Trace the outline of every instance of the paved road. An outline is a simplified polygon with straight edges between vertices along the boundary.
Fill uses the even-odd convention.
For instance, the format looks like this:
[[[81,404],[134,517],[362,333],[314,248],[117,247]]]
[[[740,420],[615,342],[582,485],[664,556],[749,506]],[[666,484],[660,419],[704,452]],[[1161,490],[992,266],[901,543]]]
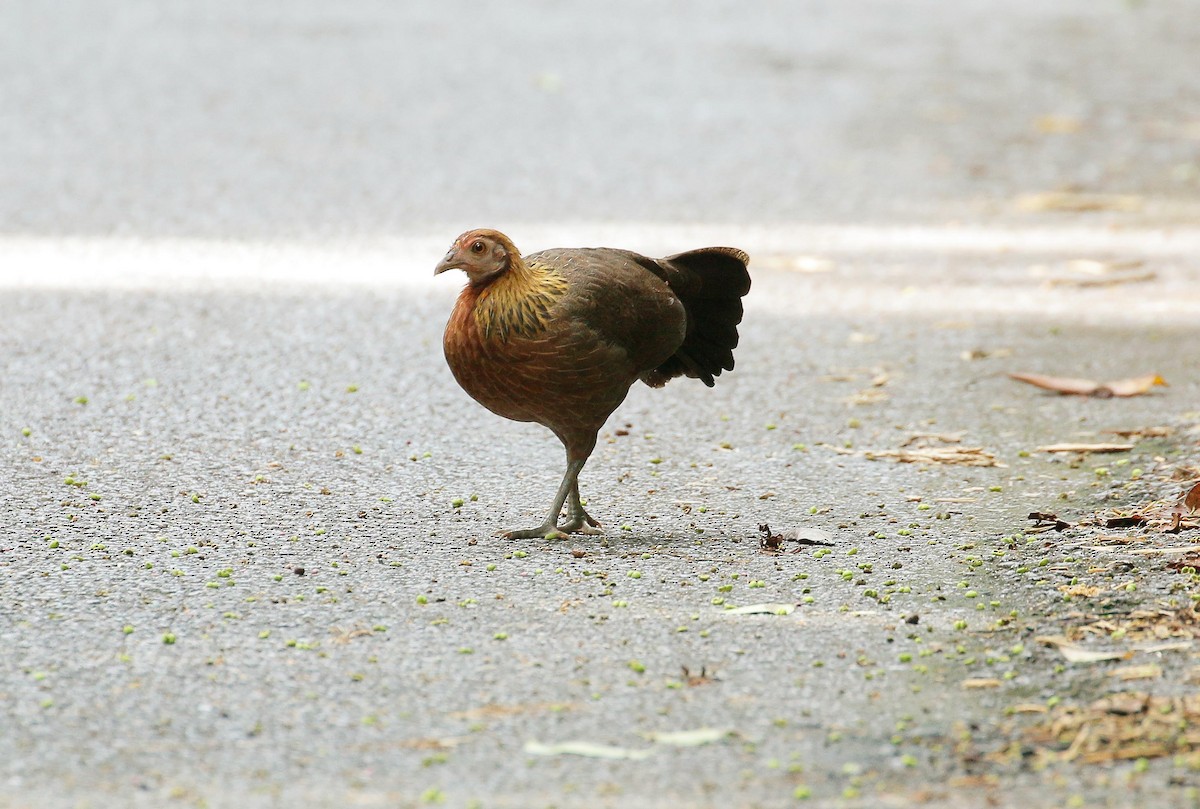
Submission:
[[[1189,539],[1133,529],[1025,534],[1031,509],[1071,518],[1176,495],[1197,459],[1200,234],[1186,220],[1197,199],[1196,12],[1187,4],[943,4],[629,5],[588,21],[550,4],[420,11],[389,5],[64,4],[53,20],[33,2],[2,6],[0,189],[0,806],[793,806],[800,800],[844,806],[1168,805],[1199,787],[1187,755],[1113,765],[1055,760],[1036,727],[1113,692],[1185,693],[1195,650],[1187,608],[1196,585],[1152,551]],[[580,482],[606,537],[508,543],[492,532],[538,520],[561,474],[560,448],[543,429],[497,420],[456,389],[437,345],[458,281],[428,273],[459,228],[484,223],[506,227],[524,248],[601,242],[655,252],[726,241],[751,250],[755,275],[735,371],[710,390],[686,382],[635,391],[615,416]],[[1012,369],[1110,379],[1156,371],[1172,385],[1125,401],[1055,397],[1006,379]],[[1003,466],[902,465],[864,453],[899,449],[916,434],[959,435]],[[1170,426],[1122,456],[1057,457],[1034,451],[1045,443],[1112,440],[1104,430]],[[758,525],[822,533],[833,546],[771,556],[759,549]],[[1063,190],[1102,195],[1095,211],[1021,211],[1019,195]],[[1070,666],[1035,637],[1061,634],[1129,659]],[[735,615],[727,606],[795,604],[791,615]],[[569,741],[605,746],[586,755],[542,755]]]

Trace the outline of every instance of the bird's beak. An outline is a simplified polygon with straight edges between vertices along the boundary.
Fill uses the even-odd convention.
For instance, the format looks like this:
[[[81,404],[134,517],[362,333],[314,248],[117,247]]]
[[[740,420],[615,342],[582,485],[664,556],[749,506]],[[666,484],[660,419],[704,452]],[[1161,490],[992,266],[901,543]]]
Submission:
[[[455,249],[451,249],[436,266],[434,272],[435,276],[448,270],[461,268],[461,263],[459,259],[459,252]]]

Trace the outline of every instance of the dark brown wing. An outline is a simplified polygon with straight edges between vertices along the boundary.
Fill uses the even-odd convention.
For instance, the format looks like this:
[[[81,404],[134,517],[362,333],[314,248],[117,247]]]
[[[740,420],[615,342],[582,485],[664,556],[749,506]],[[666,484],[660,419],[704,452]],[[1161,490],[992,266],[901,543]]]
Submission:
[[[620,348],[628,358],[629,381],[665,362],[681,346],[686,328],[685,307],[650,259],[626,251],[596,248],[547,250],[525,257],[530,265],[541,263],[554,267],[568,281],[569,291],[559,302],[560,311],[553,313],[554,318],[567,320],[587,329],[607,343]]]

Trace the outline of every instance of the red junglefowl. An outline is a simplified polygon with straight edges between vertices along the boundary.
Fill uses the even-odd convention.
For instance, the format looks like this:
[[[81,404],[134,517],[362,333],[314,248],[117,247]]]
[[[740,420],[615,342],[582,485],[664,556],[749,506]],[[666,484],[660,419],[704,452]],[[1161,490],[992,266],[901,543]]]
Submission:
[[[463,269],[469,277],[446,326],[443,351],[456,380],[469,395],[494,413],[516,421],[537,422],[551,429],[566,447],[567,469],[545,522],[536,528],[506,532],[508,538],[534,538],[556,533],[594,533],[599,524],[584,510],[579,497],[578,475],[595,447],[599,430],[638,379],[655,388],[680,375],[699,379],[710,387],[722,370],[733,370],[743,298],[750,288],[747,253],[730,247],[710,247],[656,259],[617,249],[551,249],[523,257],[505,234],[483,228],[462,234],[435,268],[435,275],[451,269]],[[557,524],[565,502],[566,523]]]

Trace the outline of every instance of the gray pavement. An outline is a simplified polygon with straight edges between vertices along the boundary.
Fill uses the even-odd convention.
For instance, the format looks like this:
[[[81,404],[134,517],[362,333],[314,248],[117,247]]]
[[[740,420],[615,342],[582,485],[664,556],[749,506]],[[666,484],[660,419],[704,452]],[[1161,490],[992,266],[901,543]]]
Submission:
[[[622,4],[593,19],[555,4],[408,8],[393,4],[55,4],[0,5],[0,738],[0,807],[555,806],[1170,806],[1196,803],[1196,747],[1186,735],[1107,756],[1085,737],[1051,742],[1036,729],[1113,694],[1187,695],[1195,668],[1194,579],[1167,566],[1196,534],[1087,528],[1032,535],[1026,514],[1043,509],[1069,519],[1176,496],[1199,462],[1200,233],[1194,225],[1200,179],[1200,93],[1194,80],[1200,16],[1188,3]],[[459,281],[428,276],[452,236],[474,224],[504,227],[524,249],[601,243],[660,253],[719,242],[749,249],[754,279],[735,370],[711,390],[686,381],[630,393],[580,479],[589,510],[608,529],[604,538],[507,542],[493,532],[539,520],[562,471],[561,447],[544,429],[494,418],[456,388],[438,344]],[[1130,400],[1059,397],[1007,380],[1009,370],[1111,379],[1158,372],[1171,384]],[[917,433],[959,437],[1001,466],[898,464],[866,453],[899,449]],[[1035,451],[1045,443],[1113,441],[1106,430],[1170,427],[1121,455],[1057,456]],[[768,555],[759,546],[758,524],[822,535],[833,546]],[[1036,638],[1057,635],[1126,659],[1074,664]],[[789,615],[732,613],[753,603],[795,606]],[[1017,198],[1057,191],[1108,197]]]

